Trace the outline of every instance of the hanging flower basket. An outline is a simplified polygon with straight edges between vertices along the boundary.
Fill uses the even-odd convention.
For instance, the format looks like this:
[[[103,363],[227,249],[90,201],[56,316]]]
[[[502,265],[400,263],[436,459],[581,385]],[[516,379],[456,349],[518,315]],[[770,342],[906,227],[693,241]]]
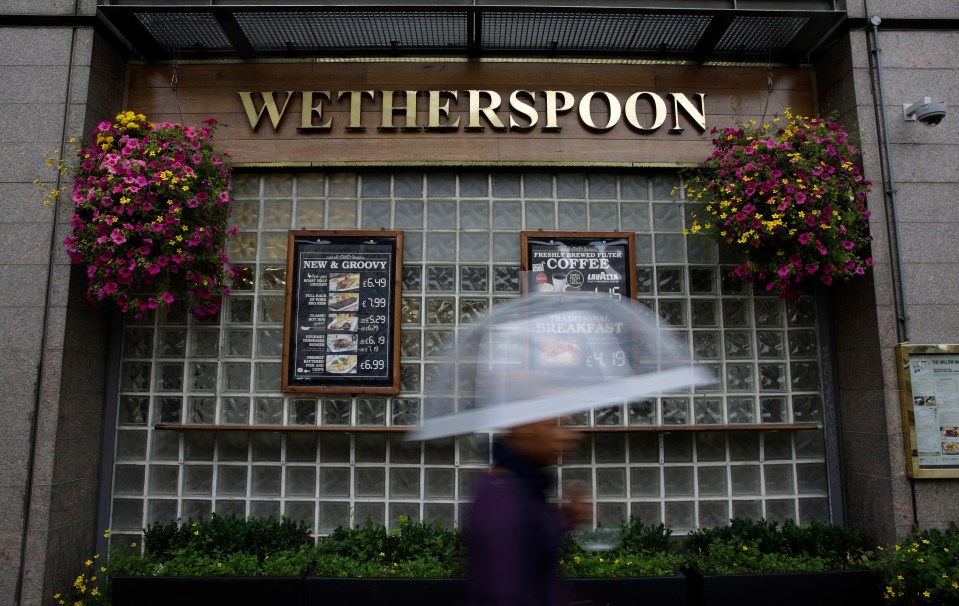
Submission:
[[[863,274],[873,262],[867,253],[869,212],[864,203],[871,185],[854,162],[858,152],[841,126],[828,119],[797,116],[786,110],[785,116],[760,125],[754,120],[734,128],[712,129],[714,150],[702,169],[686,180],[686,199],[691,202],[692,222],[686,233],[713,235],[737,251],[742,263],[734,269],[732,277],[754,286],[757,291],[774,293],[786,299],[796,299],[814,282],[827,285]]]
[[[225,154],[217,154],[211,145],[215,120],[207,120],[201,128],[169,123],[150,123],[144,115],[126,111],[98,125],[89,145],[79,150],[72,197],[77,210],[71,219],[73,233],[63,242],[72,261],[86,266],[89,279],[86,297],[95,304],[113,300],[121,311],[136,318],[181,301],[199,318],[217,314],[222,296],[230,294],[226,282],[232,277],[224,250],[225,236],[236,231],[226,225],[231,211],[230,170]]]

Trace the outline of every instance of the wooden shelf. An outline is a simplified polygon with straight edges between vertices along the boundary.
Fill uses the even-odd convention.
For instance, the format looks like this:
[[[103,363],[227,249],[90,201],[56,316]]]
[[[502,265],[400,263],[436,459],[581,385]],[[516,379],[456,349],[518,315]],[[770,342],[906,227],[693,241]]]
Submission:
[[[581,427],[571,426],[571,428],[587,433],[674,433],[697,432],[765,432],[815,430],[822,427],[816,423],[794,423],[792,424],[692,425],[603,426]],[[155,430],[173,431],[221,431],[284,432],[288,433],[297,432],[378,433],[398,433],[403,434],[412,431],[414,427],[376,426],[304,426],[258,425],[249,426],[239,425],[184,425],[161,424],[153,426]]]

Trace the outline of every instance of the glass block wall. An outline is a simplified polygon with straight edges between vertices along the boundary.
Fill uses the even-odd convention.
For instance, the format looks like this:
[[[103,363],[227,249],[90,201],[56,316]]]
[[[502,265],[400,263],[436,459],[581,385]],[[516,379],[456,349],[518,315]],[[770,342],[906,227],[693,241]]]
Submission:
[[[149,523],[209,515],[285,516],[309,521],[319,534],[367,518],[393,526],[401,515],[456,525],[469,498],[471,478],[489,465],[489,434],[417,444],[406,444],[397,429],[418,423],[422,387],[442,353],[440,345],[457,324],[519,294],[520,231],[524,229],[635,231],[640,299],[688,345],[689,356],[717,377],[712,386],[591,411],[572,420],[588,429],[582,452],[557,467],[558,492],[571,480],[587,484],[596,500],[595,523],[610,524],[634,514],[649,523],[664,522],[676,531],[721,524],[733,516],[777,520],[829,519],[823,430],[784,430],[783,423],[822,422],[816,319],[811,298],[792,303],[754,294],[726,281],[716,246],[704,238],[684,236],[685,213],[677,198],[677,174],[416,172],[358,173],[236,174],[234,222],[242,231],[229,242],[229,257],[244,270],[218,319],[198,321],[179,310],[124,324],[111,529],[118,534],[137,534]],[[397,397],[310,397],[281,394],[280,385],[287,229],[391,228],[404,231],[401,394]],[[191,430],[156,429],[156,425],[189,425]]]

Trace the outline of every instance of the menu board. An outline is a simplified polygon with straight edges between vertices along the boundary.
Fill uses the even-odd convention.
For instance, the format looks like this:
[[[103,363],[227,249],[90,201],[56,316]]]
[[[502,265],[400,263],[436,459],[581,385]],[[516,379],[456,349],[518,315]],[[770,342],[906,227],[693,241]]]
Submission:
[[[636,298],[636,283],[634,234],[629,232],[562,232],[528,231],[521,233],[523,274],[522,291],[527,294],[578,292],[608,293],[612,299]]]
[[[897,349],[900,366],[901,400],[903,405],[904,431],[910,477],[959,477],[959,346],[939,345],[901,345]]]
[[[399,394],[399,319],[400,271],[402,263],[402,232],[384,231],[293,231],[289,231],[282,390],[287,392],[366,393]]]

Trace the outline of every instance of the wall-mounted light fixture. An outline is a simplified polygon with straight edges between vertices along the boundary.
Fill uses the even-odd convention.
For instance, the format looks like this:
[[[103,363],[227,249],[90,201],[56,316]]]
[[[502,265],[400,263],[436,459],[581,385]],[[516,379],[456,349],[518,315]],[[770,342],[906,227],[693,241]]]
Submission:
[[[903,104],[904,119],[907,121],[918,121],[927,126],[934,126],[939,124],[946,117],[947,109],[945,102],[933,102],[930,97],[924,97],[923,100],[912,104]]]

